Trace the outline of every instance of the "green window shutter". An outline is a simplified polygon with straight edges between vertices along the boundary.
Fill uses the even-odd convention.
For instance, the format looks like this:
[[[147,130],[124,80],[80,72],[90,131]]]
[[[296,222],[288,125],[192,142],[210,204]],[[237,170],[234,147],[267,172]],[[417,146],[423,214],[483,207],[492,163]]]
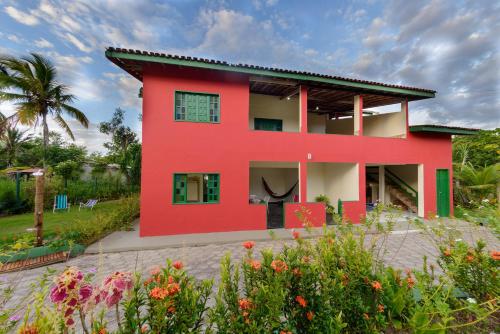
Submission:
[[[218,202],[219,200],[219,191],[220,187],[219,176],[218,174],[208,174],[207,187],[207,202]]]
[[[200,122],[209,122],[209,95],[198,95],[197,98],[198,104],[197,108],[198,120]]]
[[[254,128],[255,130],[276,131],[282,131],[283,126],[282,125],[283,121],[280,119],[254,118]]]
[[[174,119],[178,121],[200,122],[213,123],[218,123],[220,120],[220,108],[219,95],[201,93],[181,92],[175,92],[175,109],[174,113],[175,115]]]
[[[187,201],[187,174],[174,174],[174,191],[173,202],[176,203],[186,203]]]

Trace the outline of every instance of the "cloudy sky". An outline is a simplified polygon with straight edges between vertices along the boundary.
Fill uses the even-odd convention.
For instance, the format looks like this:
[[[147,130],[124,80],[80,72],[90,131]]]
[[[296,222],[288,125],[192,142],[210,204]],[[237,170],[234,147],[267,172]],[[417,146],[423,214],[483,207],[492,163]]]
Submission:
[[[156,51],[326,73],[438,90],[438,98],[410,104],[410,124],[428,123],[491,128],[500,126],[500,2],[493,0],[369,1],[312,1],[294,0],[202,1],[180,0],[163,1],[145,0],[137,1],[115,0],[98,1],[86,0],[64,1],[56,0],[26,1],[0,0],[0,53],[23,55],[33,51],[52,58],[60,73],[61,80],[70,85],[79,99],[76,105],[87,114],[92,124],[88,131],[74,125],[77,143],[86,145],[90,151],[101,150],[103,138],[95,127],[99,122],[109,119],[114,109],[119,106],[127,110],[127,123],[139,133],[141,124],[138,120],[141,100],[137,98],[140,83],[116,67],[104,57],[105,46],[112,46]],[[10,114],[14,106],[1,104],[0,111]]]

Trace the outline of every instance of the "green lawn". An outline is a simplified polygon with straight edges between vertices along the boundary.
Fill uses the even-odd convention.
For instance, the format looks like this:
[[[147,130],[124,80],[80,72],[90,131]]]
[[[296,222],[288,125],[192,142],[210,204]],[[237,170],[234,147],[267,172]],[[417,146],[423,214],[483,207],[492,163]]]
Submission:
[[[82,209],[82,211],[78,211],[78,206],[73,206],[70,212],[66,211],[57,211],[54,213],[50,210],[46,210],[44,213],[44,235],[49,236],[63,229],[71,226],[74,221],[88,219],[97,214],[109,212],[118,207],[119,201],[117,200],[99,203],[95,206],[93,211],[86,209]],[[14,215],[0,218],[0,244],[16,235],[26,233],[26,229],[33,228],[34,222],[33,213],[24,213],[26,214]]]

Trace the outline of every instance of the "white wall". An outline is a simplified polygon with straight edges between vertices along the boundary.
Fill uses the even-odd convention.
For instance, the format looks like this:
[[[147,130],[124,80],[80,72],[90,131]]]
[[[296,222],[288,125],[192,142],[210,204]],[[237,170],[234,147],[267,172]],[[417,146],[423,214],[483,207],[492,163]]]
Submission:
[[[250,97],[249,108],[250,112],[249,117],[249,128],[253,130],[254,128],[254,118],[280,119],[283,120],[283,131],[288,132],[300,132],[300,121],[299,98],[295,97],[290,98],[290,100],[284,99],[274,96],[250,93]]]
[[[354,120],[351,116],[350,118],[337,119],[331,120],[327,120],[326,123],[326,133],[330,134],[334,134],[353,135],[354,133]]]
[[[404,181],[414,189],[417,190],[418,186],[418,170],[417,165],[393,165],[384,167]]]
[[[367,136],[384,137],[395,137],[402,138],[406,137],[406,114],[403,112],[394,112],[392,113],[388,113],[375,115],[365,116],[363,118],[363,135]]]
[[[308,163],[307,168],[307,202],[314,202],[316,196],[323,194],[327,195],[330,199],[333,206],[337,209],[337,203],[339,198],[343,201],[355,201],[359,200],[359,168],[358,164],[350,163]]]
[[[326,126],[327,116],[323,114],[324,115],[309,113],[307,115],[307,120],[308,132],[311,133],[316,133],[325,134],[326,132]]]
[[[298,168],[272,168],[250,167],[250,181],[249,187],[250,191],[249,195],[256,195],[263,200],[268,195],[263,186],[262,181],[262,177],[264,177],[270,188],[276,193],[280,195],[288,191],[298,180]],[[297,185],[294,191],[294,195],[299,193],[299,186]]]

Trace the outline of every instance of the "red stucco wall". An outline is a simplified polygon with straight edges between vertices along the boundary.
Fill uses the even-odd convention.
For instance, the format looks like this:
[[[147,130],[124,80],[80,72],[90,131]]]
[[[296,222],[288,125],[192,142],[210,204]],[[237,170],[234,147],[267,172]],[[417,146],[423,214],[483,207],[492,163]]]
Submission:
[[[451,177],[451,143],[449,135],[409,135],[407,139],[336,135],[307,134],[307,116],[302,114],[302,133],[254,131],[249,130],[249,91],[248,76],[198,69],[190,69],[171,66],[145,67],[143,85],[143,145],[140,236],[259,229],[266,229],[266,209],[264,205],[248,205],[249,183],[249,161],[289,161],[300,162],[300,199],[305,202],[307,187],[307,162],[357,162],[360,166],[360,202],[345,203],[345,212],[356,223],[365,209],[365,177],[364,168],[366,163],[395,164],[425,164],[425,212],[436,212],[435,169],[440,168],[449,168]],[[173,186],[173,176],[175,172],[186,173],[220,173],[220,204],[172,204]],[[220,94],[220,124],[174,122],[174,90],[196,91]],[[307,90],[303,87],[301,104],[305,107]],[[288,226],[294,225],[288,213]],[[308,153],[312,153],[312,160],[307,159]]]

